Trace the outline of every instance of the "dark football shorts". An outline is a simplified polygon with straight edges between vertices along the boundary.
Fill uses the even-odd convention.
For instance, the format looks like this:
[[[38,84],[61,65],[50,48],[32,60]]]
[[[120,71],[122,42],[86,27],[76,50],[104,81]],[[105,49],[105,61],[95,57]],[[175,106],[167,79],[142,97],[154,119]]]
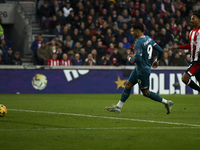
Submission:
[[[200,63],[196,62],[192,62],[189,66],[187,70],[184,72],[191,76],[195,76],[198,81],[200,81]]]

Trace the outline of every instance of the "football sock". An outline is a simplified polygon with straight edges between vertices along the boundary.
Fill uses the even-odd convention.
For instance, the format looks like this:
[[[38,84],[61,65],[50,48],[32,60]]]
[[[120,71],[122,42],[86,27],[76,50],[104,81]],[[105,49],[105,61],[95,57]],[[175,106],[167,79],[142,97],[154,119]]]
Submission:
[[[189,86],[193,89],[194,89],[200,92],[200,87],[192,80],[190,78],[187,84]]]
[[[117,107],[122,108],[124,103],[123,101],[122,103],[121,99],[117,104],[116,106],[119,106]]]
[[[164,104],[167,104],[168,101],[165,99],[163,97],[161,102]]]
[[[159,96],[159,95],[155,93],[150,91],[148,94],[148,97],[152,99],[153,100],[160,102],[162,102],[162,100],[163,98]]]
[[[124,88],[124,89],[121,95],[121,99],[119,99],[123,102],[125,102],[128,98],[130,95],[131,89]]]

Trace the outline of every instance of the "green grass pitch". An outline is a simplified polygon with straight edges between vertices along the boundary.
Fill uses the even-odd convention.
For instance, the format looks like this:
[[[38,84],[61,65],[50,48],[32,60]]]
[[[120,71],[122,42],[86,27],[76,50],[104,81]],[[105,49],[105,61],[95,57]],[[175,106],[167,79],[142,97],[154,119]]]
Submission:
[[[111,113],[105,110],[105,106],[110,106],[117,103],[120,97],[120,94],[50,94],[38,95],[26,94],[16,95],[1,95],[0,104],[6,105],[9,113],[4,117],[0,117],[0,148],[3,150],[85,150],[166,150],[200,150],[200,99],[199,95],[162,95],[164,98],[173,100],[174,103],[171,115],[167,115],[163,104],[150,100],[140,95],[131,95],[125,104],[120,114]]]

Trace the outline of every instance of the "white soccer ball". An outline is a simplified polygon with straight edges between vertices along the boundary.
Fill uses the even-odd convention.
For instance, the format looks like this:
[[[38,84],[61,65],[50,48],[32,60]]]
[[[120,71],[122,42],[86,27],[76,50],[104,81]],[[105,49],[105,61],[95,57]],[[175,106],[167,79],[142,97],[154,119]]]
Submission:
[[[32,81],[32,85],[35,89],[39,90],[43,90],[47,85],[47,79],[45,75],[41,74],[37,74],[33,77]]]

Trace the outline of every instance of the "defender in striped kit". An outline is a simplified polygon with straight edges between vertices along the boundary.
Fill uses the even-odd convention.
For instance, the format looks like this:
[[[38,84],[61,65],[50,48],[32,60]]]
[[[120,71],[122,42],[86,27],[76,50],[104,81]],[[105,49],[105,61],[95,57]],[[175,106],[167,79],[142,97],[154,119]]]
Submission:
[[[200,92],[200,86],[199,86],[192,80],[191,81],[191,76],[195,76],[200,85],[200,15],[199,13],[195,12],[191,17],[191,23],[194,28],[195,29],[191,30],[189,35],[190,43],[185,45],[177,46],[173,46],[170,48],[171,50],[176,49],[188,49],[190,50],[191,58],[191,63],[188,68],[185,72],[182,77],[182,81],[187,85],[191,87],[191,88],[196,90]]]

